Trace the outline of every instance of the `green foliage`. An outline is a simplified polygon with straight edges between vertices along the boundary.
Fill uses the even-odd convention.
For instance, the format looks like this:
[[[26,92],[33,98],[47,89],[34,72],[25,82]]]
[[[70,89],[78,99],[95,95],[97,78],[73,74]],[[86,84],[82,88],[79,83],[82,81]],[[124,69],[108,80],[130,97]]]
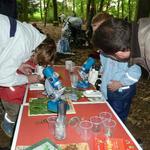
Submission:
[[[118,12],[118,2],[119,0],[104,0],[103,7],[103,9],[102,10],[107,12],[117,17],[119,16],[121,19],[121,17],[125,18],[126,17],[129,19],[134,20],[136,11],[136,7],[138,0],[130,0],[130,13],[129,10],[129,0],[120,0],[119,10],[119,15]],[[40,0],[27,0],[29,1],[28,10],[28,15],[31,20],[41,20],[40,10],[41,12],[40,5]],[[64,2],[57,0],[57,2],[58,16],[63,13],[67,16],[68,16],[72,15],[73,9],[73,0],[64,0]],[[88,0],[75,0],[74,3],[75,1],[74,9],[77,15],[78,17],[79,15],[82,19],[86,20],[86,18],[87,4]],[[47,22],[52,22],[54,17],[53,16],[53,2],[54,1],[50,0],[50,2],[48,10]],[[94,0],[96,9],[96,13],[100,11],[99,10],[101,2],[100,0]],[[18,13],[23,13],[22,4],[22,0],[17,0],[19,6],[18,9]],[[42,4],[42,13],[44,17],[44,1],[47,3],[49,1],[47,0],[41,0]],[[124,9],[122,13],[122,1],[123,3],[123,7]],[[123,17],[122,15],[123,13]]]

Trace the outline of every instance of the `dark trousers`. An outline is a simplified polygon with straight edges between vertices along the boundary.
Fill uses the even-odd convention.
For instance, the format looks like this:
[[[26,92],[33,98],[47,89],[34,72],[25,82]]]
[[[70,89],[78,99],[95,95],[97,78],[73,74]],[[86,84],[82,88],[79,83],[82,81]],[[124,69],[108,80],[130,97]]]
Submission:
[[[129,89],[125,89],[120,92],[118,90],[114,92],[112,92],[108,90],[107,97],[108,95],[108,100],[107,100],[111,106],[117,114],[122,121],[125,122],[127,118],[129,111],[133,96],[136,94],[136,84],[132,84],[134,85],[131,85]]]

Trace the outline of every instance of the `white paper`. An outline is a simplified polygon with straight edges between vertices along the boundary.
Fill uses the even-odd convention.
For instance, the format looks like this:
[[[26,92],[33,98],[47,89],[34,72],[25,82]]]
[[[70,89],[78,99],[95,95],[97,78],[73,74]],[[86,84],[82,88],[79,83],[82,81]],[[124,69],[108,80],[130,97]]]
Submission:
[[[45,89],[43,84],[39,83],[33,83],[35,84],[30,84],[30,90],[44,90]]]

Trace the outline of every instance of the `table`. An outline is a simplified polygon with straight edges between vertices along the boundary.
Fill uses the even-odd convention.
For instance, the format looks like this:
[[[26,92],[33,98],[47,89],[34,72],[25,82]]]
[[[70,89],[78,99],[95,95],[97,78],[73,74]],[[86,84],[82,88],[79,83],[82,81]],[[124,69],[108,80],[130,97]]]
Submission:
[[[11,150],[15,150],[17,146],[29,146],[38,142],[45,138],[48,138],[55,143],[59,144],[68,143],[78,143],[83,142],[79,135],[76,131],[75,129],[68,125],[67,128],[67,135],[66,139],[59,141],[61,140],[56,140],[53,135],[49,133],[48,128],[48,124],[43,122],[44,123],[39,123],[39,121],[41,121],[47,118],[49,116],[44,115],[40,116],[28,116],[28,107],[29,103],[28,103],[30,98],[40,97],[44,97],[41,93],[43,92],[41,91],[30,91],[28,85],[27,87],[22,106],[21,106],[15,131],[12,143]],[[79,100],[79,102],[74,102],[74,106],[76,111],[76,114],[69,114],[67,115],[67,119],[69,119],[74,116],[79,116],[83,119],[87,119],[88,120],[90,116],[97,115],[101,112],[107,111],[108,112],[112,113],[112,117],[116,122],[117,123],[115,132],[114,133],[113,137],[118,138],[122,138],[129,141],[131,145],[134,145],[134,150],[142,150],[142,149],[129,131],[121,121],[111,107],[107,102],[101,103],[97,103],[85,102],[88,100],[84,97]],[[68,73],[64,68],[64,66],[55,66],[55,70],[59,73],[62,79],[64,86],[70,86],[69,74]],[[93,139],[92,139],[88,141],[91,150],[94,150],[93,143]]]

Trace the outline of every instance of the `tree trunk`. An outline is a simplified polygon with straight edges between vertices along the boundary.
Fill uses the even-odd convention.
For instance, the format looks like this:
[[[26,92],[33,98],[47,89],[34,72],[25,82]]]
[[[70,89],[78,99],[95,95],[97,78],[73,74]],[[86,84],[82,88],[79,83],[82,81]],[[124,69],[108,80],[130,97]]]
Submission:
[[[23,13],[21,17],[21,21],[24,21],[28,22],[28,0],[21,0],[21,1],[23,8],[23,12],[22,10]]]
[[[58,25],[58,19],[57,6],[57,0],[53,0],[53,18],[54,16],[53,20],[54,18],[53,25]]]
[[[81,0],[81,4],[80,11],[81,9],[82,18],[84,18],[84,11],[83,4],[83,0]]]
[[[87,5],[86,16],[86,20],[88,20],[88,18],[90,10],[91,0],[87,0]]]
[[[44,0],[44,11],[45,9],[44,14],[44,25],[46,28],[47,18],[48,11],[50,0],[47,1],[47,2]]]
[[[149,17],[150,13],[150,0],[139,0],[137,10],[137,20],[140,18],[145,17]]]
[[[73,0],[73,7],[72,5],[73,8],[73,12],[75,12],[75,0]]]
[[[42,1],[40,0],[40,12],[41,20],[43,20],[43,16],[42,5]]]
[[[100,12],[103,11],[104,0],[101,0],[99,10]]]
[[[92,19],[95,14],[96,10],[95,9],[96,5],[95,7],[95,0],[91,0],[90,3],[89,11],[88,12],[87,23],[86,27],[87,25],[87,31],[90,27],[91,29],[91,23]]]
[[[122,6],[121,4],[122,8],[122,18],[124,18],[124,0],[122,0]]]
[[[128,0],[128,12],[129,12],[128,16],[128,20],[131,21],[131,9],[130,4],[131,6],[131,0]]]
[[[117,9],[117,16],[119,19],[120,14],[119,16],[120,12],[120,0],[118,0]]]

